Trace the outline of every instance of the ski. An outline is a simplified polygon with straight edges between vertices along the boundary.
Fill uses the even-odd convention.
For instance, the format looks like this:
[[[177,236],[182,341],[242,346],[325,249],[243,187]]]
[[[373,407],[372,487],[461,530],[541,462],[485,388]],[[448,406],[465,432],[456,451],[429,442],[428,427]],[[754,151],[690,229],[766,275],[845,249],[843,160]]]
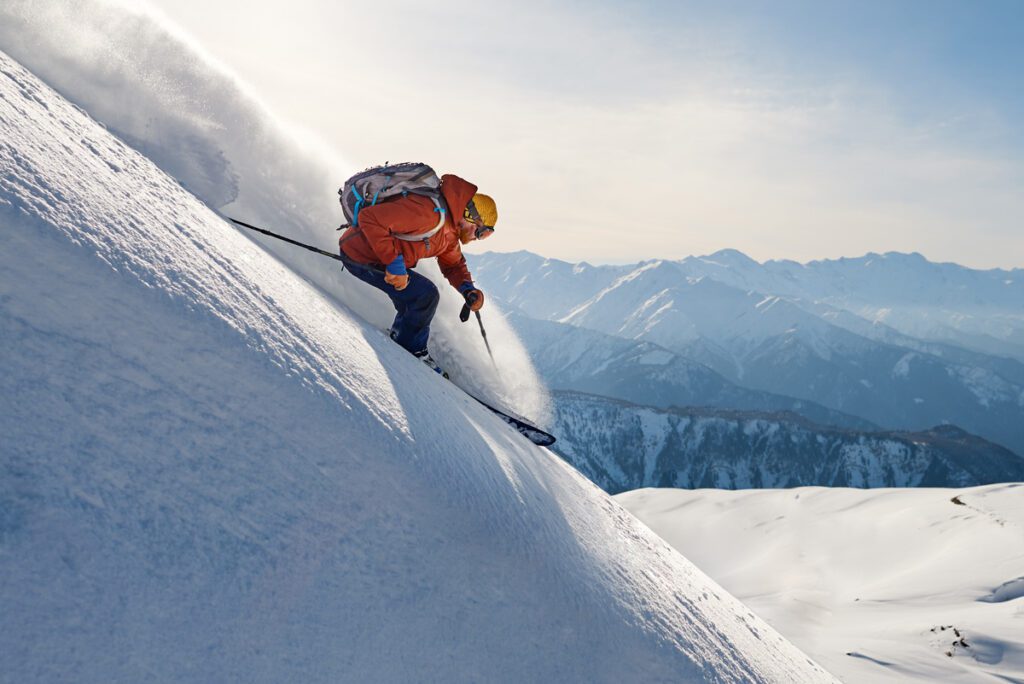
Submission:
[[[471,394],[451,379],[448,373],[438,367],[427,364],[428,367],[461,391],[467,396],[492,412],[536,445],[548,448],[556,442],[555,437],[519,417],[514,416],[499,409]],[[381,329],[382,334],[392,340],[390,329]]]
[[[510,415],[471,395],[467,393],[466,394],[491,411],[536,445],[544,447],[549,447],[555,443],[556,439],[554,436],[519,418]]]

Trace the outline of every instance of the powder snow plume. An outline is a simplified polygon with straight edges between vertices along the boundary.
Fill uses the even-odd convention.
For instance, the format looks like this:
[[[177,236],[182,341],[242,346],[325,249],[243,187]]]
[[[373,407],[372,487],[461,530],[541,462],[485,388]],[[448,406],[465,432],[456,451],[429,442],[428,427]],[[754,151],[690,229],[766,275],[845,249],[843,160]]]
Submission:
[[[357,168],[334,155],[326,146],[290,130],[238,79],[160,13],[146,5],[105,0],[75,0],[59,3],[7,0],[0,7],[0,47],[49,83],[52,87],[156,163],[206,204],[224,213],[330,251],[336,250],[336,227],[342,220],[335,190]],[[457,319],[461,301],[432,264],[419,270],[437,282],[443,296],[434,325],[431,346],[435,357],[452,372],[453,379],[478,396],[507,407],[544,425],[550,420],[547,393],[520,341],[492,302],[482,313],[499,371],[492,365],[475,320],[463,324]],[[293,269],[382,329],[390,325],[392,308],[384,295],[341,273],[338,263],[253,233],[253,237]]]

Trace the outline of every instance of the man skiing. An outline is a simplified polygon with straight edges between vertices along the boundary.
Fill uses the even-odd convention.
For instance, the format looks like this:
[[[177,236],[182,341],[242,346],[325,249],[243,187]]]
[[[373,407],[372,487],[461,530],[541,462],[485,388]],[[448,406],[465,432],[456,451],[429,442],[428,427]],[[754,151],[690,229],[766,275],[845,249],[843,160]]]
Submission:
[[[339,240],[341,255],[352,275],[382,291],[389,296],[396,310],[390,333],[395,341],[439,373],[443,372],[430,356],[427,347],[430,325],[439,301],[438,289],[428,278],[412,270],[420,259],[436,257],[443,275],[464,297],[471,310],[478,311],[484,304],[484,295],[474,284],[460,246],[490,236],[498,218],[493,198],[477,192],[476,186],[455,175],[447,174],[440,178],[440,192],[444,205],[423,195],[409,194],[361,208],[358,212],[358,225],[350,226]]]

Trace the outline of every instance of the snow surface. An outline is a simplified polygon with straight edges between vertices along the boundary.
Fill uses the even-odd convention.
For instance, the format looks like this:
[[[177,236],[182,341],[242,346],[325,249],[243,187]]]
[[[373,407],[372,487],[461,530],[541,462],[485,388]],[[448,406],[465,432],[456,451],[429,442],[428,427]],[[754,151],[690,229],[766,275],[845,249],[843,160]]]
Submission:
[[[1004,484],[962,489],[876,489],[806,488],[750,491],[643,489],[617,495],[617,500],[844,682],[869,684],[889,682],[1024,682],[1024,484]]]
[[[379,330],[231,227],[152,164],[0,52],[0,459],[0,646],[3,681],[617,681],[834,682],[824,671],[561,460],[530,443],[390,342]]]

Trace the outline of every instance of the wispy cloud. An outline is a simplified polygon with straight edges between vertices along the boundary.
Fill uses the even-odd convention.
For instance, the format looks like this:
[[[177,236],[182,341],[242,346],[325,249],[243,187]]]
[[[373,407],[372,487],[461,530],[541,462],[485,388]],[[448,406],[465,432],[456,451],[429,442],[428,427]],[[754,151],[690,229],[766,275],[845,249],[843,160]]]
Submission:
[[[618,260],[706,252],[730,245],[760,257],[812,258],[898,249],[983,265],[1009,265],[1024,245],[1011,229],[1024,219],[1024,201],[1018,199],[1022,168],[1019,151],[1005,147],[1010,128],[990,102],[962,100],[943,94],[905,96],[899,82],[882,79],[871,65],[834,57],[817,65],[812,54],[761,41],[749,17],[737,25],[676,13],[661,26],[616,7],[598,5],[595,12],[570,4],[527,3],[504,7],[458,2],[439,9],[411,3],[348,32],[343,63],[361,66],[345,75],[347,102],[338,117],[318,119],[340,147],[366,162],[414,155],[466,174],[501,197],[504,229],[494,248],[529,248],[566,259]]]
[[[900,6],[890,10],[791,3],[730,3],[728,11],[701,3],[452,2],[426,3],[398,0],[377,8],[312,0],[252,4],[190,0],[153,0],[213,54],[240,74],[275,111],[327,140],[358,166],[396,159],[420,159],[469,178],[498,197],[502,220],[489,248],[528,249],[570,260],[619,261],[738,248],[757,258],[811,259],[894,249],[981,266],[1019,266],[1024,258],[1023,148],[1013,115],[1017,102],[997,92],[991,76],[970,78],[971,73],[1011,74],[1019,52],[999,45],[1005,34],[989,30],[997,44],[982,45],[977,38],[1000,18],[974,16],[956,5]],[[1008,11],[998,2],[975,13]]]

